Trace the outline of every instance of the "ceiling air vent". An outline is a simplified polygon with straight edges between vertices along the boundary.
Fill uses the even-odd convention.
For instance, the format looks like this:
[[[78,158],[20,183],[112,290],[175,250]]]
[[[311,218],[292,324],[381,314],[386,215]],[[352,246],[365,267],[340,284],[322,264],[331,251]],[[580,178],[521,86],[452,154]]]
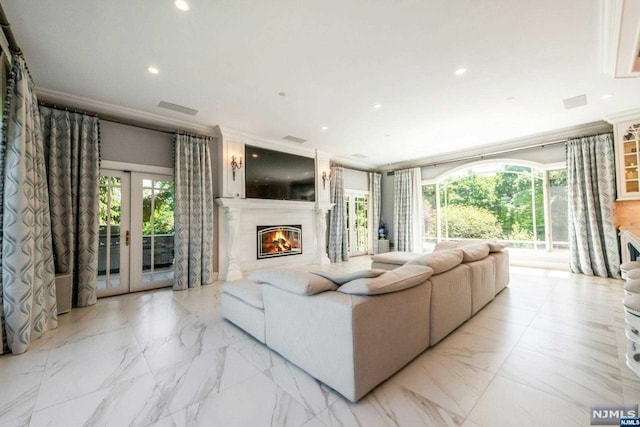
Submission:
[[[586,95],[582,95],[574,97],[565,99],[562,101],[566,110],[571,109],[583,106],[587,104],[587,99]]]
[[[301,144],[307,141],[307,140],[289,135],[288,136],[284,136],[282,139],[292,142],[300,143]]]
[[[355,153],[357,154],[352,154],[352,157],[357,158],[363,159],[369,157],[363,154]]]
[[[159,107],[173,111],[193,116],[194,116],[200,111],[190,108],[177,104],[171,103],[164,101],[160,101],[158,105]]]

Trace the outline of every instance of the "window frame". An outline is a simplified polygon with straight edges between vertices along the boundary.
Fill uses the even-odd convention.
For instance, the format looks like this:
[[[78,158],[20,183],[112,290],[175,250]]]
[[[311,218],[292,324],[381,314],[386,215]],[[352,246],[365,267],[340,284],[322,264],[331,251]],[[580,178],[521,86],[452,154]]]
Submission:
[[[420,181],[422,187],[429,185],[435,185],[436,203],[436,242],[442,241],[442,218],[440,194],[441,184],[452,176],[467,170],[471,170],[480,166],[495,165],[503,165],[528,167],[542,172],[543,206],[545,229],[544,235],[545,239],[545,250],[548,252],[559,252],[564,250],[553,248],[552,233],[551,203],[550,190],[549,172],[559,170],[566,169],[566,162],[557,162],[545,164],[526,160],[509,158],[497,158],[493,159],[484,159],[458,166],[446,171],[435,178]],[[427,245],[426,233],[422,244]],[[539,250],[535,244],[534,245],[535,250]]]

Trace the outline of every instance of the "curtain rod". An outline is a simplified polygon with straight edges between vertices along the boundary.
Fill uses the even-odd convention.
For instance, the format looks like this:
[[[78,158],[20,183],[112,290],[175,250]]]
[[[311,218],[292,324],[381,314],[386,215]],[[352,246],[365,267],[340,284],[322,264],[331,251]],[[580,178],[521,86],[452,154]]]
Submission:
[[[603,133],[571,137],[529,145],[521,147],[500,150],[487,153],[456,158],[445,160],[438,162],[429,163],[413,166],[409,166],[393,170],[400,170],[412,167],[435,167],[441,165],[460,162],[469,160],[482,159],[486,157],[492,157],[497,155],[510,153],[537,148],[544,148],[545,146],[549,146],[561,144],[565,144],[572,140],[581,138],[592,137],[608,134],[612,132],[605,132]]]
[[[344,165],[337,163],[332,162],[331,161],[330,166],[344,167],[343,168],[357,171],[369,173],[370,172],[380,173],[380,172],[374,169],[370,170],[358,168],[356,168],[349,166]]]
[[[168,130],[157,127],[143,125],[130,121],[119,119],[115,117],[102,115],[92,111],[84,110],[65,106],[61,106],[56,104],[39,101],[39,105],[50,108],[68,111],[74,113],[83,114],[98,118],[103,121],[130,126],[152,131],[173,135],[178,134],[185,134],[201,138],[211,139],[213,136],[196,134],[183,130]]]
[[[1,4],[0,5],[0,25],[9,45],[9,48],[12,54],[21,54],[21,50],[17,43],[12,30],[9,23],[6,15]]]

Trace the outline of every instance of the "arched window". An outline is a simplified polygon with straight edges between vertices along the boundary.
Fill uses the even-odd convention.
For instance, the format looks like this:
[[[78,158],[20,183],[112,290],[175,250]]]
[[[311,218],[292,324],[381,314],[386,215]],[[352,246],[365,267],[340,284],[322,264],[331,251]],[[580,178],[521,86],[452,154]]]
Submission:
[[[528,162],[499,160],[488,162],[484,161],[453,170],[433,182],[425,182],[423,186],[425,221],[425,243],[446,240],[478,239],[493,238],[509,242],[512,248],[547,250],[568,248],[566,181],[566,168],[556,165],[552,168]]]

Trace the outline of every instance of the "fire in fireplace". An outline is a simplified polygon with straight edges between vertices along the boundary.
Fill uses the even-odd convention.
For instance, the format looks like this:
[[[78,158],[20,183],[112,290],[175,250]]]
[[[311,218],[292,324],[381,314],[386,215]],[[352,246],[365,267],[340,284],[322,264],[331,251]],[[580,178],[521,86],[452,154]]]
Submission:
[[[302,230],[301,225],[282,225],[278,226],[257,226],[257,258],[259,259],[276,257],[302,254]]]

